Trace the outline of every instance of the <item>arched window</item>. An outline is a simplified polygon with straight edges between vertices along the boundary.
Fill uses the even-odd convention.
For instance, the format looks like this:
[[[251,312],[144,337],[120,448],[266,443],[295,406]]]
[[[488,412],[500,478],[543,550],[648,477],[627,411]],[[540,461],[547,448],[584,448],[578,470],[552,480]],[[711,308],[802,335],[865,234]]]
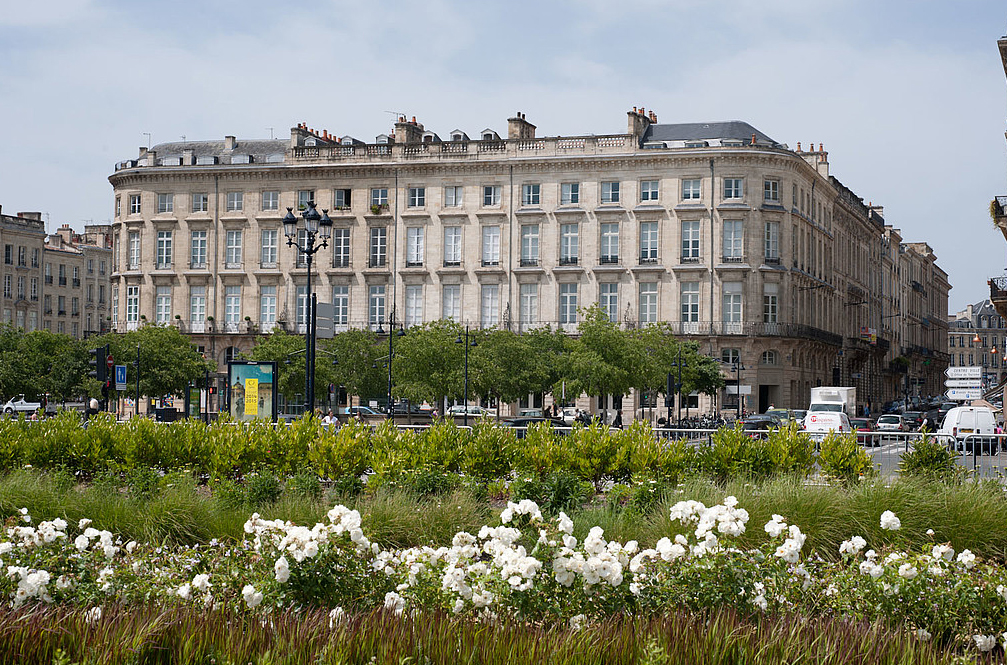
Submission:
[[[226,366],[226,364],[237,359],[240,353],[237,347],[229,346],[224,350],[223,357],[223,362]]]
[[[761,359],[761,364],[766,365],[778,365],[778,353],[774,350],[768,350],[763,352]]]

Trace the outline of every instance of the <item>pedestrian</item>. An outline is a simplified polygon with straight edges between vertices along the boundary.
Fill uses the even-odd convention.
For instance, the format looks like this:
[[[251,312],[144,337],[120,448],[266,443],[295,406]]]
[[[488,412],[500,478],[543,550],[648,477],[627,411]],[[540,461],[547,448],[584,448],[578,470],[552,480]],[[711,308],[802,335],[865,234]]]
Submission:
[[[612,427],[622,429],[623,425],[622,410],[618,410],[614,419],[612,423]]]
[[[929,418],[925,415],[920,426],[919,431],[926,434],[929,430],[930,426]]]

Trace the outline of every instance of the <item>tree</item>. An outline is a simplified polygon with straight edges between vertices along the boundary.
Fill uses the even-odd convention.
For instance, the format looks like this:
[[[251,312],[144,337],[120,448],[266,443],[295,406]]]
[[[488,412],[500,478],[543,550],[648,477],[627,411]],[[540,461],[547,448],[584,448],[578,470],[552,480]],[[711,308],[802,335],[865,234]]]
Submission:
[[[464,329],[453,321],[439,320],[409,329],[406,335],[396,340],[393,367],[395,382],[395,393],[414,401],[426,400],[432,403],[439,403],[442,398],[459,398],[463,392],[464,348],[455,341],[464,334]]]
[[[275,330],[257,344],[252,350],[249,359],[262,362],[271,361],[277,363],[277,387],[287,402],[294,402],[296,395],[305,395],[305,354],[306,345],[304,336],[289,334],[282,330]],[[315,381],[315,393],[316,400],[324,396],[328,383],[325,363],[316,362]]]
[[[0,327],[0,393],[7,395],[25,394],[28,399],[38,399],[47,392],[51,399],[61,401],[75,398],[98,390],[98,383],[86,378],[87,370],[87,352],[85,344],[67,335],[41,330],[26,333],[20,329],[8,325]]]
[[[91,348],[108,343],[116,364],[128,365],[127,373],[130,384],[134,384],[136,377],[135,362],[139,351],[140,394],[150,397],[183,394],[190,382],[202,378],[206,371],[214,371],[214,364],[201,356],[187,338],[174,327],[148,324],[121,335],[111,334],[96,338],[89,338],[86,345]]]
[[[470,383],[475,394],[492,396],[500,402],[516,401],[534,392],[543,392],[549,384],[552,363],[549,357],[535,351],[531,335],[518,335],[506,329],[496,329],[489,331],[476,331],[477,346],[470,349]]]
[[[576,393],[583,392],[591,396],[624,395],[637,383],[645,362],[644,348],[639,339],[620,329],[618,323],[609,320],[604,310],[595,305],[581,310],[582,318],[578,328],[580,335],[566,359],[564,374],[569,378],[568,389],[572,385]]]
[[[332,339],[323,342],[323,349],[333,354],[338,363],[332,367],[332,357],[326,359],[326,363],[333,368],[331,383],[346,388],[348,394],[364,397],[374,396],[385,392],[385,374],[379,361],[387,354],[387,345],[379,343],[378,336],[369,330],[355,329],[339,333]],[[397,337],[393,343],[398,341]]]

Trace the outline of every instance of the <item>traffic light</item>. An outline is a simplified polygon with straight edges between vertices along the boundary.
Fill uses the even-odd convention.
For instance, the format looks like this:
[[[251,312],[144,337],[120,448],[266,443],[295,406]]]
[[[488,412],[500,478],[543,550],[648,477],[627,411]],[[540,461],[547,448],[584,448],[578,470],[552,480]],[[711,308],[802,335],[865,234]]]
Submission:
[[[88,375],[100,382],[104,383],[107,379],[107,361],[108,345],[95,348],[90,351],[91,357],[89,364],[91,368]]]

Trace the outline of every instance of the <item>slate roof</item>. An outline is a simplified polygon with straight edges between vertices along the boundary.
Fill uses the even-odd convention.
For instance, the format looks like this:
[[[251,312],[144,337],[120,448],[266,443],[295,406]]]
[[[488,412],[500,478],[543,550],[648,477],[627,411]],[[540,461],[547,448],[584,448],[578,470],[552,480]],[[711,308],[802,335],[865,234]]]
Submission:
[[[233,151],[225,151],[225,140],[205,141],[192,141],[163,143],[155,145],[153,149],[157,154],[158,158],[173,157],[183,157],[183,150],[192,150],[195,157],[209,156],[252,155],[255,162],[265,162],[269,155],[284,153],[289,144],[289,140],[278,139],[266,140],[245,140],[237,139]]]
[[[649,126],[643,137],[643,142],[658,141],[687,141],[738,140],[747,144],[751,142],[752,133],[756,135],[756,140],[758,144],[778,146],[777,142],[748,123],[741,121],[730,121],[726,122],[655,124]]]

